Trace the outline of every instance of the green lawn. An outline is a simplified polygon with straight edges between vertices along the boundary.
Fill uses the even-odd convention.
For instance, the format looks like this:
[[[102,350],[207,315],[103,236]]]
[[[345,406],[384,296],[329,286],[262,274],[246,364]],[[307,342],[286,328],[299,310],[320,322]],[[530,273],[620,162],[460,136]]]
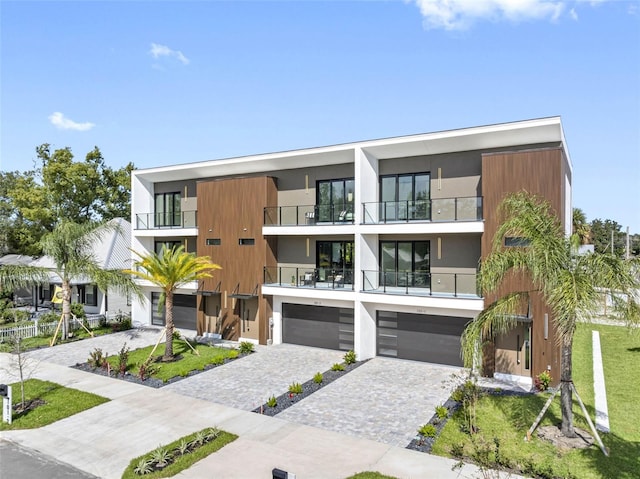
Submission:
[[[191,442],[196,438],[197,432],[179,439],[163,447],[170,451],[177,459],[170,465],[161,470],[141,475],[134,472],[141,460],[148,460],[151,456],[151,452],[133,459],[125,470],[122,476],[123,479],[133,479],[142,477],[147,478],[160,478],[171,477],[188,468],[198,461],[211,454],[237,439],[236,435],[224,431],[220,431],[220,435],[214,440],[199,447],[195,451],[182,455],[177,454],[175,450],[182,441]]]
[[[22,339],[21,343],[21,347],[23,351],[44,347],[49,347],[52,336],[39,336],[35,337]],[[80,329],[73,332],[73,337],[66,340],[61,340],[59,334],[56,344],[62,344],[79,340],[89,338],[90,334],[86,332],[82,327]],[[93,329],[94,336],[99,336],[113,333],[113,329],[110,324]],[[14,347],[8,342],[2,342],[0,345],[0,352],[13,352]]]
[[[221,363],[227,358],[234,358],[238,356],[238,351],[202,344],[194,344],[193,347],[199,352],[199,356],[194,353],[184,340],[174,340],[173,347],[175,355],[181,358],[174,362],[156,362],[157,372],[151,375],[153,377],[165,381],[177,376],[186,376],[190,371],[197,370],[203,370],[205,366],[217,362]],[[127,363],[127,371],[134,375],[138,375],[139,371],[139,365],[143,363],[148,357],[154,346],[150,346],[139,349],[130,351]],[[113,370],[117,369],[118,360],[117,351],[110,351],[108,360]],[[165,344],[161,343],[154,353],[154,357],[158,357],[163,355],[165,350]]]
[[[40,399],[46,403],[22,414],[18,415],[14,412],[12,420],[12,424],[0,423],[0,430],[23,429],[29,429],[41,427],[109,401],[109,399],[93,394],[62,386],[56,383],[34,379],[25,380],[25,400]],[[21,400],[20,382],[12,384],[12,392],[13,404],[18,404]]]
[[[396,477],[380,474],[382,473],[366,471],[364,472],[358,473],[352,476],[350,476],[346,479],[398,479]]]
[[[486,396],[480,400],[477,414],[480,433],[476,435],[475,449],[468,435],[461,432],[462,415],[458,413],[448,423],[434,445],[433,453],[448,456],[460,445],[464,448],[464,456],[469,457],[476,451],[490,451],[490,460],[495,460],[495,437],[499,443],[500,460],[512,467],[529,474],[537,474],[543,477],[570,477],[590,479],[603,478],[637,478],[640,466],[640,402],[635,397],[639,391],[640,371],[637,365],[640,358],[640,334],[630,334],[626,328],[620,327],[593,325],[580,325],[575,338],[573,360],[575,385],[594,420],[591,338],[592,329],[600,330],[608,403],[612,433],[600,435],[610,451],[610,457],[605,457],[596,445],[588,449],[560,452],[550,444],[535,437],[531,442],[523,442],[526,432],[541,409],[548,396],[544,394],[524,397],[508,397]],[[559,399],[556,399],[540,425],[558,425],[560,421]],[[589,429],[578,405],[574,400],[574,419],[577,427]]]

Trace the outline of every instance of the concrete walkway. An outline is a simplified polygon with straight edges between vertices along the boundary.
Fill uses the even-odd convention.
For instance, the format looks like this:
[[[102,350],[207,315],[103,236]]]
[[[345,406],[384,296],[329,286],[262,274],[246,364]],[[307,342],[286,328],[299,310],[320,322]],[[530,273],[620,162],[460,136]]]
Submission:
[[[449,478],[480,477],[477,468],[467,465],[460,471],[452,471],[455,461],[390,445],[409,430],[413,433],[417,426],[407,426],[401,418],[413,399],[408,397],[408,390],[422,387],[420,383],[402,386],[397,382],[406,379],[411,382],[411,371],[422,363],[376,359],[348,374],[327,388],[324,398],[304,404],[323,390],[298,403],[299,410],[288,418],[263,416],[243,410],[253,405],[243,404],[238,408],[193,396],[207,384],[206,377],[218,398],[244,395],[241,373],[261,366],[250,362],[274,355],[281,363],[264,364],[257,379],[280,376],[272,387],[306,379],[307,371],[323,370],[324,361],[335,362],[333,355],[340,353],[306,348],[274,346],[260,349],[256,354],[221,367],[216,375],[201,374],[158,390],[69,368],[68,364],[84,361],[95,346],[117,352],[124,339],[133,347],[137,342],[151,344],[157,340],[158,331],[138,331],[127,336],[125,332],[103,338],[97,338],[30,353],[31,359],[40,361],[33,376],[111,398],[109,402],[36,430],[2,431],[0,438],[37,451],[83,471],[105,479],[119,478],[132,458],[207,426],[216,426],[239,435],[239,439],[180,474],[180,478],[268,478],[274,467],[295,473],[299,478],[343,478],[360,471],[373,470],[400,478],[432,477]],[[353,433],[366,422],[390,431],[389,438],[380,436],[382,442],[360,437]],[[303,424],[323,401],[326,407],[322,414],[342,404],[335,414],[326,415],[321,428]],[[9,371],[12,355],[0,354],[0,383],[13,382],[16,378]],[[425,402],[417,406],[418,427],[431,416],[433,407]],[[222,371],[232,366],[239,368],[234,371],[237,381],[226,380]],[[439,387],[433,387],[422,394],[436,393],[432,399],[439,403]],[[388,410],[372,408],[376,401],[387,402]],[[362,386],[370,401],[365,408],[357,398],[363,399]],[[194,380],[194,388],[186,395],[186,386]],[[296,369],[303,361],[309,361],[301,370]],[[361,435],[376,435],[375,429]],[[0,460],[0,477],[4,475]]]
[[[599,332],[594,330],[592,334],[593,373],[594,383],[595,420],[595,425],[598,430],[605,432],[610,432],[610,428],[604,374],[600,338]]]

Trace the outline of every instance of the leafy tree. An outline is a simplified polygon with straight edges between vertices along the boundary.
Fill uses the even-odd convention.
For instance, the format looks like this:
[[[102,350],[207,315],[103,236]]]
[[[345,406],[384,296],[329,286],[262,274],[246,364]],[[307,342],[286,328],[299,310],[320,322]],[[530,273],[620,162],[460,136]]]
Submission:
[[[106,221],[118,217],[128,218],[130,214],[130,175],[133,168],[132,162],[122,168],[114,170],[106,165],[100,150],[96,147],[87,154],[84,162],[76,162],[70,148],[62,148],[51,152],[49,144],[42,144],[36,148],[38,162],[35,169],[21,173],[17,171],[2,174],[0,189],[0,212],[6,227],[4,235],[0,237],[0,249],[11,252],[34,255],[41,253],[39,241],[45,233],[52,231],[57,223],[64,219],[79,223],[98,221]]]
[[[615,221],[607,219],[607,220],[596,219],[591,222],[591,229],[592,239],[594,246],[594,251],[600,253],[611,252],[611,247],[612,231],[613,233],[613,239],[614,255],[622,256],[625,252],[625,235],[621,230],[622,226]]]
[[[60,278],[62,282],[62,293],[63,339],[68,338],[68,328],[71,309],[71,280],[75,277],[85,277],[97,285],[100,290],[105,291],[109,288],[114,288],[126,294],[133,293],[141,297],[140,289],[128,274],[119,270],[105,270],[101,268],[93,254],[93,247],[105,234],[115,231],[119,231],[119,225],[113,222],[101,223],[90,222],[82,224],[78,224],[71,221],[64,220],[42,238],[41,244],[43,252],[52,259],[55,265],[53,270]],[[50,269],[42,267],[27,265],[4,265],[0,270],[0,287],[11,289],[35,283],[44,283],[49,281]]]
[[[491,252],[481,263],[479,281],[485,298],[496,297],[465,330],[462,337],[463,355],[466,365],[471,365],[478,344],[506,333],[516,325],[516,316],[532,294],[540,294],[551,309],[561,349],[561,393],[562,433],[569,437],[575,436],[572,412],[572,350],[574,333],[578,322],[588,320],[597,312],[603,289],[614,292],[614,308],[620,317],[630,323],[640,323],[640,306],[638,302],[639,281],[637,275],[640,262],[635,260],[625,261],[613,255],[599,253],[584,255],[576,255],[569,239],[564,236],[563,229],[548,202],[524,192],[506,196],[500,206],[501,221],[494,238]],[[509,286],[509,278],[522,275],[529,279],[531,288],[524,290],[515,289],[496,296],[497,291]],[[503,247],[504,236],[526,238],[527,247]]]
[[[173,316],[173,302],[175,290],[187,283],[212,277],[210,272],[221,267],[213,263],[208,256],[198,256],[184,251],[184,246],[180,246],[169,249],[163,246],[161,252],[142,255],[133,251],[140,259],[134,261],[134,268],[126,272],[144,280],[148,281],[161,288],[162,292],[159,303],[159,309],[165,306],[166,345],[163,359],[169,361],[173,359],[173,333],[174,329]]]

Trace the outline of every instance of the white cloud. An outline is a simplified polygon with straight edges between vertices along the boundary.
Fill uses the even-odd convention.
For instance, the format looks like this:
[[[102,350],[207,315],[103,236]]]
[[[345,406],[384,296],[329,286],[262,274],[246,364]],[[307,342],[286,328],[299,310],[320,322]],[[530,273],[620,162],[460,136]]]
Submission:
[[[574,21],[577,21],[578,19],[578,15],[575,9],[576,8],[572,8],[569,13],[571,17]]]
[[[151,43],[151,48],[149,52],[153,58],[157,59],[161,57],[174,57],[184,65],[189,65],[190,61],[181,51],[173,50],[167,46],[154,43]]]
[[[413,0],[419,8],[424,20],[425,27],[429,29],[462,30],[467,29],[475,22],[481,20],[499,21],[504,20],[515,22],[530,20],[557,20],[563,12],[567,2],[558,0]]]
[[[63,113],[59,112],[55,112],[48,117],[52,125],[53,125],[60,129],[67,130],[86,131],[92,129],[96,124],[89,122],[79,123],[65,117]]]

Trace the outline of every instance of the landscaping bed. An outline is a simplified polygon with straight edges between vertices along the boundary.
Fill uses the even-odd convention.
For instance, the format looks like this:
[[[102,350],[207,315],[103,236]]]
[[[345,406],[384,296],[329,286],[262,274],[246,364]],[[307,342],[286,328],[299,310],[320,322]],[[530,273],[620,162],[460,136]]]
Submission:
[[[334,370],[333,368],[321,374],[322,380],[321,382],[311,379],[299,385],[299,392],[291,392],[284,393],[277,397],[273,396],[270,400],[259,407],[253,410],[253,412],[270,416],[275,416],[300,401],[365,363],[367,360],[341,364],[344,370]],[[319,372],[315,377],[319,377]]]
[[[151,360],[148,359],[153,347],[151,346],[131,351],[127,351],[126,342],[118,354],[111,356],[103,355],[102,351],[97,349],[92,352],[88,361],[83,363],[77,363],[73,368],[113,378],[144,385],[150,387],[159,388],[225,364],[253,353],[248,349],[238,350],[218,347],[197,343],[190,345],[201,354],[196,356],[185,340],[174,340],[174,350],[175,360],[171,362],[162,362],[165,345],[161,344],[157,347]]]

